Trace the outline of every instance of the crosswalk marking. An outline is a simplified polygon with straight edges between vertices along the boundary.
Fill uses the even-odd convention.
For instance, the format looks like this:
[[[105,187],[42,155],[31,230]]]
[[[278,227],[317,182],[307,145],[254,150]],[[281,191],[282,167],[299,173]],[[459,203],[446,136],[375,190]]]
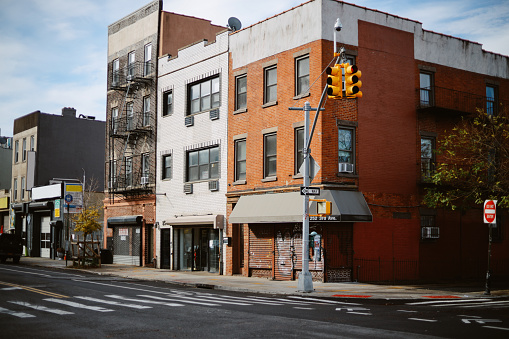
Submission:
[[[305,301],[313,301],[321,303],[335,304],[342,305],[360,305],[362,304],[356,303],[342,302],[336,301],[332,301],[323,299],[308,297],[292,296],[288,296],[288,298],[297,299]]]
[[[219,297],[224,298],[225,302],[229,303],[231,302],[228,300],[246,302],[251,303],[245,305],[252,305],[252,303],[268,305],[283,305],[283,303],[269,299],[266,300],[257,298],[258,297],[246,297],[224,296],[219,296],[211,294],[200,293],[199,296],[202,298],[206,298],[215,300]]]
[[[509,301],[489,301],[491,302],[475,303],[471,304],[463,306],[463,305],[460,307],[464,308],[477,307],[482,306],[480,307],[495,306],[509,306]]]
[[[184,297],[180,296],[179,299],[159,297],[155,296],[145,295],[137,295],[140,297],[150,298],[158,300],[167,301],[175,301],[179,302],[184,303],[196,304],[206,306],[220,306],[217,304],[213,304],[209,302],[204,302],[189,300],[180,299]]]
[[[102,303],[113,305],[126,307],[131,308],[142,309],[153,308],[150,306],[146,306],[134,304],[123,303],[115,301],[110,300],[106,300],[95,298],[83,296],[75,296],[75,298]]]
[[[492,299],[462,299],[460,300],[447,300],[433,301],[417,302],[407,303],[407,305],[425,305],[444,304],[444,305],[453,304],[464,303],[473,302],[488,301]]]
[[[50,298],[47,298],[42,300],[58,303],[65,305],[78,308],[91,310],[101,312],[111,312],[115,310],[94,306],[90,306],[83,304],[67,300]]]
[[[30,308],[40,311],[43,311],[55,314],[62,315],[66,315],[75,314],[72,312],[70,312],[62,310],[51,308],[46,307],[41,305],[34,305],[27,302],[17,301],[9,301],[9,303],[11,303]]]
[[[0,313],[4,313],[10,315],[21,318],[31,318],[36,316],[29,314],[22,312],[18,312],[7,309],[0,307]]]
[[[173,307],[184,306],[184,305],[176,303],[168,303],[160,301],[149,300],[141,299],[127,298],[122,296],[116,295],[106,295],[105,297],[113,298],[128,301],[138,302],[150,304],[162,305],[169,306]]]

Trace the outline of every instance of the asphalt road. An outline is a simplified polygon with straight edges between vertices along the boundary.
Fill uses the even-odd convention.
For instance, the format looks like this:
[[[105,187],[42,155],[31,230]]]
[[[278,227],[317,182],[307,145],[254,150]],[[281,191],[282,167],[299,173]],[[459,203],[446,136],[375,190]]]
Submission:
[[[264,295],[181,287],[168,284],[93,275],[82,272],[73,272],[0,263],[0,338],[106,338],[257,338],[299,337],[316,338],[422,338],[435,337],[458,338],[509,338],[509,299],[408,300],[323,299],[310,296]]]

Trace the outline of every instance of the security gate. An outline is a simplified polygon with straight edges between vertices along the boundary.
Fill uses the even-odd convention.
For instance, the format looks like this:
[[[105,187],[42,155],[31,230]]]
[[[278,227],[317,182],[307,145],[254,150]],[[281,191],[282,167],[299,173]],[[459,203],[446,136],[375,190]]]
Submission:
[[[124,227],[120,226],[113,229],[113,264],[120,264],[139,266],[141,261],[141,227]]]

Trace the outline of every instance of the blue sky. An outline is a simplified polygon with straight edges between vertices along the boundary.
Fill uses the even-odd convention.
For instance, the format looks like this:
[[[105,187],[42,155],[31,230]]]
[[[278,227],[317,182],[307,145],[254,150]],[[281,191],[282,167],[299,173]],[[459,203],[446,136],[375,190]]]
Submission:
[[[62,107],[75,107],[79,114],[91,115],[105,121],[106,88],[107,32],[108,25],[150,2],[150,0],[0,0],[0,135],[11,136],[14,119],[37,110],[48,113],[60,114]],[[509,0],[489,0],[485,1],[467,0],[383,0],[352,0],[347,2],[422,22],[425,29],[481,43],[485,50],[509,56]],[[300,4],[305,0],[264,0],[250,1],[228,0],[164,0],[164,10],[211,20],[213,24],[226,25],[230,15],[239,18],[245,27]]]

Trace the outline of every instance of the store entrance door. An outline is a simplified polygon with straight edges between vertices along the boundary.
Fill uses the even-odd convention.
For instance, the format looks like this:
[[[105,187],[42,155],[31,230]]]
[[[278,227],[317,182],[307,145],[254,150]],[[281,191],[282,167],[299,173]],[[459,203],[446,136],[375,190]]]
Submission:
[[[176,263],[175,267],[179,270],[202,271],[206,271],[215,273],[219,271],[219,259],[220,255],[219,248],[219,230],[210,228],[195,227],[191,228],[176,228],[174,232],[175,242]]]

